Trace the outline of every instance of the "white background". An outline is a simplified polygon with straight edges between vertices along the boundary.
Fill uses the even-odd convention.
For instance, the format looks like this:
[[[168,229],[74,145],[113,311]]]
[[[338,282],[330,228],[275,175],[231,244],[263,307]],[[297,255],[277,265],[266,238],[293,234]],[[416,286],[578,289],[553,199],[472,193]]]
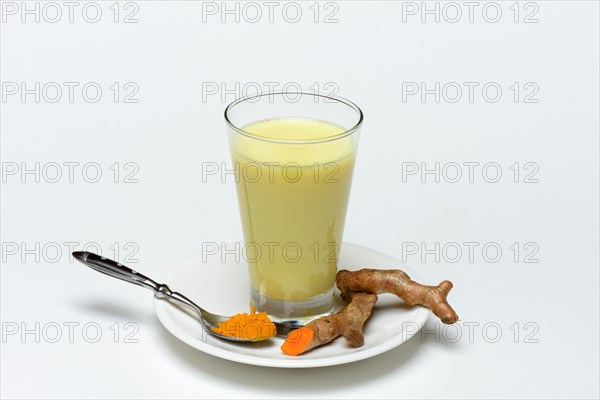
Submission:
[[[456,9],[439,2],[439,23],[419,3],[347,1],[319,5],[318,23],[311,2],[301,2],[302,18],[293,24],[294,12],[282,16],[282,2],[269,22],[268,8],[261,1],[262,18],[254,24],[255,11],[238,4],[241,15],[222,15],[222,3],[140,1],[120,6],[116,24],[113,2],[98,2],[103,14],[97,23],[86,22],[79,2],[69,23],[68,8],[59,2],[63,18],[52,24],[56,10],[39,3],[40,21],[22,11],[22,3],[2,2],[1,55],[1,158],[2,164],[1,223],[2,258],[1,277],[1,393],[3,398],[256,397],[414,398],[565,397],[594,398],[599,397],[598,222],[598,105],[599,7],[594,1],[477,4],[470,23],[467,6],[458,2],[463,17],[453,24]],[[461,337],[454,341],[456,331],[443,331],[432,317],[426,326],[430,331],[382,355],[352,364],[312,370],[278,370],[237,364],[204,354],[176,340],[157,322],[149,293],[98,275],[73,262],[67,242],[98,243],[104,255],[116,256],[152,277],[161,277],[177,262],[201,251],[202,243],[240,241],[241,231],[233,181],[215,176],[202,180],[203,163],[230,163],[222,111],[238,94],[269,82],[331,92],[353,100],[364,109],[365,118],[344,240],[373,248],[405,261],[430,284],[449,278],[456,285],[449,298],[461,317]],[[23,83],[31,90],[36,84],[77,82],[72,103],[65,85],[61,99],[52,104],[55,92],[25,95],[9,94]],[[410,254],[415,245],[433,250],[438,242],[441,249],[457,242],[464,252],[455,263],[453,254]],[[402,176],[408,165],[447,167],[438,184],[433,174]],[[448,86],[439,98],[407,94],[406,89],[423,83],[429,88]],[[83,98],[81,88],[90,81],[102,87],[102,97],[95,104]],[[88,343],[80,328],[93,322],[103,330],[98,343]],[[124,343],[127,322],[136,323],[135,343]],[[93,184],[94,168],[82,173],[83,164],[100,165],[101,179]],[[486,99],[480,89],[489,82],[503,91],[498,99],[491,88]],[[486,162],[501,168],[502,176],[493,184],[494,170],[481,171]],[[465,162],[480,162],[470,183]],[[137,86],[136,103],[126,103],[122,97]],[[71,183],[65,162],[79,162]],[[40,176],[21,174],[23,167],[33,169],[39,162]],[[451,163],[462,165],[462,179],[451,184],[456,171]],[[62,165],[62,178],[54,184],[54,163]],[[453,104],[456,94],[450,81],[463,87],[462,97]],[[464,81],[477,83],[471,102]],[[232,91],[211,95],[206,89],[222,86]],[[464,242],[478,242],[471,260]],[[62,326],[62,336],[51,344],[56,326]],[[67,323],[79,323],[69,341]],[[133,12],[137,23],[124,23],[122,18]],[[125,174],[133,171],[137,183],[126,183]],[[114,101],[114,81],[120,88],[120,98]],[[493,249],[482,255],[483,245],[490,243]],[[119,177],[109,167],[119,162]],[[94,9],[87,8],[87,19],[94,19]],[[331,24],[322,20],[333,11]],[[514,162],[521,172],[515,181]],[[503,12],[494,24],[497,7]],[[503,250],[497,261],[494,248]]]

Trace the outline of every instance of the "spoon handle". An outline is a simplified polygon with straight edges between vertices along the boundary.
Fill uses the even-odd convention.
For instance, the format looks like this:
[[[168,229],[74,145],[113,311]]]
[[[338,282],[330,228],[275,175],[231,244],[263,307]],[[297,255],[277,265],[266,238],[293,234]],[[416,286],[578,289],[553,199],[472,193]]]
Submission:
[[[174,292],[165,284],[161,284],[130,268],[115,261],[90,252],[80,251],[71,253],[74,257],[85,265],[99,272],[121,280],[147,288],[155,292],[156,297],[161,298],[168,298],[184,304],[194,309],[202,317],[205,311],[185,296],[178,292]]]
[[[161,285],[149,278],[115,261],[90,252],[81,251],[71,253],[74,257],[85,265],[99,272],[152,290],[158,292]]]

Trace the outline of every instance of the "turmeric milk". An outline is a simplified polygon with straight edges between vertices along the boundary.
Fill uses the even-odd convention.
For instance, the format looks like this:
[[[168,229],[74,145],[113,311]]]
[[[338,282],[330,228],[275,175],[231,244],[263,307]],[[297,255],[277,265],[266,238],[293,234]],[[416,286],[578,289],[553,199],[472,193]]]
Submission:
[[[279,118],[254,122],[241,129],[249,135],[237,135],[231,145],[233,161],[236,169],[236,183],[245,243],[244,247],[252,287],[263,295],[278,300],[294,302],[310,300],[328,292],[333,288],[355,161],[356,142],[352,135],[343,137],[344,128],[324,121],[298,118]]]

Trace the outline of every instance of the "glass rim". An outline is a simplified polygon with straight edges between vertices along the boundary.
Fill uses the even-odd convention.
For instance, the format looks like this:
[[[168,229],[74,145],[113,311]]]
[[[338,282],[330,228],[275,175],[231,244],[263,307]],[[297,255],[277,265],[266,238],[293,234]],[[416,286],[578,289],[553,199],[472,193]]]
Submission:
[[[316,93],[300,92],[280,92],[272,92],[249,95],[238,98],[229,104],[225,109],[224,116],[227,126],[235,132],[242,135],[256,140],[260,140],[274,143],[287,144],[315,144],[338,140],[351,135],[358,131],[361,127],[364,117],[362,110],[354,102],[338,96],[326,95]],[[325,99],[329,99],[347,106],[354,110],[358,115],[358,121],[350,128],[345,130],[341,133],[315,140],[316,139],[304,140],[290,139],[290,140],[270,138],[270,137],[256,135],[246,131],[235,125],[229,118],[229,112],[238,104],[249,101],[249,100],[266,96],[288,95],[290,94],[297,94],[315,97],[319,97]]]

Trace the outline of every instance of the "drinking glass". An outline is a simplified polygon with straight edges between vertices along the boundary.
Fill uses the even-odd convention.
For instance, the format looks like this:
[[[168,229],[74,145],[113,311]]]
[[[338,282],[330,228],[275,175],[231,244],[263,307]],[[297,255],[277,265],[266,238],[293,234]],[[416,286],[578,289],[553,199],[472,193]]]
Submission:
[[[249,96],[236,100],[225,109],[225,116],[229,142],[235,173],[236,186],[244,239],[243,254],[248,264],[251,308],[259,312],[265,311],[275,321],[297,320],[304,323],[319,316],[331,313],[333,309],[333,293],[358,142],[363,116],[359,107],[345,99],[317,94],[281,92]]]

